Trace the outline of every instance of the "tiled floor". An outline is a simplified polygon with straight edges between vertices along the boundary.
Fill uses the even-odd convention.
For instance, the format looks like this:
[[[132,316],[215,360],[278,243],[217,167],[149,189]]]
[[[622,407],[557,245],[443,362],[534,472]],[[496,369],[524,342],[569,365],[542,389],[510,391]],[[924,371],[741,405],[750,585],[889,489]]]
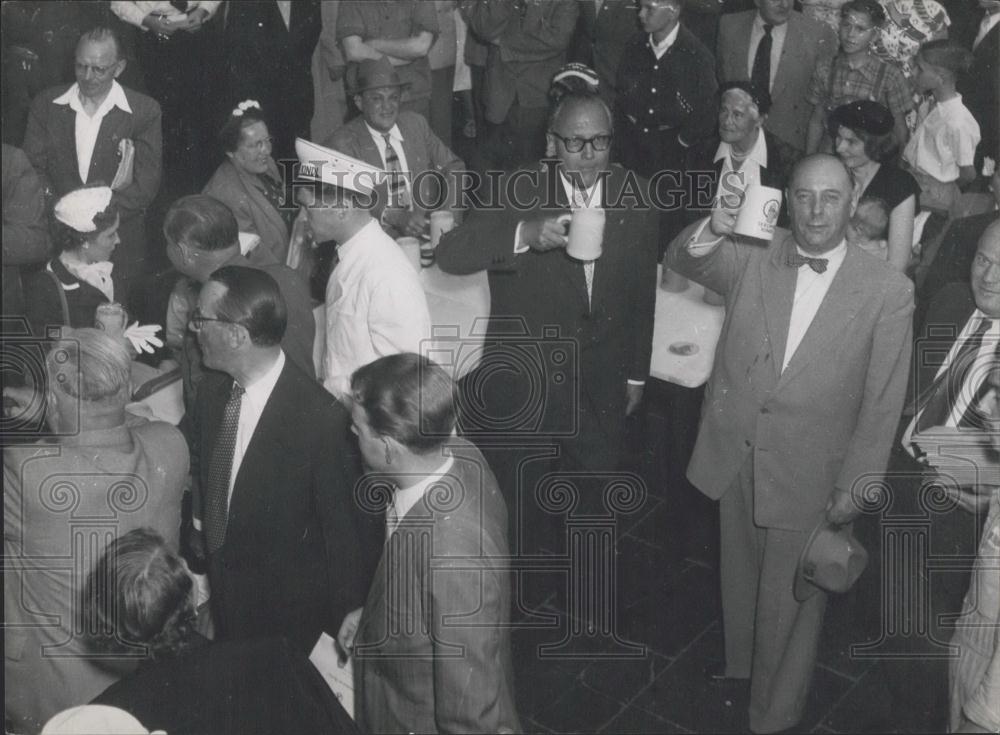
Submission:
[[[669,487],[658,438],[669,432],[654,408],[641,437],[645,451],[634,456],[635,468],[645,479],[650,493],[643,508],[621,523],[620,554],[623,560],[619,584],[625,592],[620,603],[617,629],[621,639],[641,647],[636,657],[604,656],[614,643],[585,641],[568,645],[560,657],[543,656],[539,647],[563,640],[570,622],[559,593],[553,592],[540,609],[557,613],[559,628],[544,630],[517,630],[514,635],[515,669],[519,709],[525,730],[546,733],[594,732],[625,733],[747,732],[748,685],[716,687],[705,682],[703,671],[711,663],[722,660],[723,651],[715,544],[714,505],[701,501],[690,487]],[[872,720],[877,710],[869,677],[874,676],[870,662],[851,659],[850,645],[859,641],[851,628],[853,597],[831,600],[817,667],[801,731],[825,733],[854,732]]]

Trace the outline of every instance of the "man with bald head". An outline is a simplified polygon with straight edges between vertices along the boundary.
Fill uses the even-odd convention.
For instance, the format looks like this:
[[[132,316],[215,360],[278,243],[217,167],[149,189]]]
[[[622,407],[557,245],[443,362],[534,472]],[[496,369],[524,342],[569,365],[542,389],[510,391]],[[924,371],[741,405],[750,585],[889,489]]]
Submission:
[[[505,195],[502,208],[478,211],[465,224],[443,237],[435,256],[443,271],[462,274],[488,269],[491,292],[491,320],[482,365],[466,382],[482,390],[482,403],[471,417],[480,439],[516,437],[524,445],[557,446],[555,470],[613,472],[617,469],[626,416],[637,408],[649,372],[656,283],[656,212],[621,194],[631,174],[610,162],[613,133],[610,110],[596,93],[570,93],[551,111],[547,131],[547,157],[558,163],[514,174],[500,186]],[[567,253],[569,217],[603,219],[600,256],[585,262]],[[511,476],[497,464],[493,465],[511,508],[518,508]]]
[[[904,276],[845,240],[845,230],[853,211],[851,178],[842,163],[832,156],[814,155],[797,163],[786,192],[792,232],[778,228],[769,247],[751,243],[734,234],[735,213],[721,209],[683,231],[669,248],[669,266],[725,296],[726,314],[688,477],[708,497],[720,500],[721,572],[726,665],[706,672],[713,681],[751,678],[750,727],[753,732],[773,732],[795,726],[801,718],[812,675],[827,595],[821,591],[801,602],[792,595],[797,562],[811,531],[820,523],[849,524],[858,514],[857,494],[884,471],[903,403],[911,345],[912,285]]]

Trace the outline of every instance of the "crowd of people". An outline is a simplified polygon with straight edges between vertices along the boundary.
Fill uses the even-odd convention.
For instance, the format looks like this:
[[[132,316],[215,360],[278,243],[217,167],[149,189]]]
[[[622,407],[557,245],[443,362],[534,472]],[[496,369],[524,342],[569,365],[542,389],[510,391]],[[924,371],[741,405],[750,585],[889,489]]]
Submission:
[[[519,561],[566,553],[566,517],[613,518],[620,507],[628,418],[644,411],[657,313],[658,270],[699,282],[723,301],[723,324],[685,466],[690,484],[717,503],[725,661],[704,673],[714,686],[749,680],[752,732],[792,731],[804,717],[830,588],[818,581],[801,595],[802,558],[818,532],[859,533],[878,555],[878,510],[932,511],[928,544],[954,557],[950,584],[931,585],[917,615],[935,621],[927,642],[950,639],[957,656],[949,663],[916,648],[884,668],[895,707],[932,729],[996,732],[1000,727],[1000,603],[995,565],[1000,529],[1000,84],[1000,0],[848,0],[823,6],[782,0],[524,0],[3,2],[3,210],[5,731],[84,733],[119,726],[181,732],[515,732],[523,729],[514,698],[513,621],[552,592]],[[421,269],[488,281],[489,312],[471,372],[459,374],[433,348],[435,319]],[[737,225],[741,208],[762,188],[781,192],[770,242],[747,238]],[[335,696],[318,662],[335,660],[351,672],[353,704]],[[628,589],[579,610],[593,635]],[[881,587],[908,600],[911,579],[883,578]],[[893,483],[904,475],[921,479],[905,492]],[[176,390],[175,411],[155,399]]]

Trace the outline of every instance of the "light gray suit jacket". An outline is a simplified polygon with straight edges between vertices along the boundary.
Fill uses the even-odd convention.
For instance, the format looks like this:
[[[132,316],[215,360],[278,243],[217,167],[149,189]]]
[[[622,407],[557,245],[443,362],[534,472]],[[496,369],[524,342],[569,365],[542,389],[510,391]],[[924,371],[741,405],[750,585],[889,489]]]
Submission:
[[[509,633],[510,583],[505,559],[508,555],[506,508],[494,478],[481,453],[465,439],[449,441],[455,460],[448,475],[430,488],[399,523],[388,541],[371,586],[355,640],[356,719],[362,732],[387,733],[480,732],[521,731],[514,701]]]
[[[847,254],[812,322],[786,368],[782,368],[798,271],[784,263],[788,251],[795,248],[791,234],[779,227],[769,248],[725,239],[713,252],[700,258],[690,257],[686,245],[697,223],[682,232],[668,250],[670,267],[726,296],[726,314],[704,403],[698,438],[687,474],[693,484],[714,500],[725,494],[750,452],[754,459],[754,518],[758,526],[807,531],[820,521],[833,489],[850,490],[883,474],[903,405],[911,348],[913,301],[913,283],[884,262],[849,244]]]
[[[793,11],[790,15],[782,52],[771,89],[772,105],[765,128],[783,142],[799,151],[804,151],[808,125],[813,107],[806,99],[809,84],[818,59],[836,54],[838,46],[836,35],[829,26]],[[757,10],[720,16],[717,52],[719,82],[749,79],[748,67],[750,35]]]

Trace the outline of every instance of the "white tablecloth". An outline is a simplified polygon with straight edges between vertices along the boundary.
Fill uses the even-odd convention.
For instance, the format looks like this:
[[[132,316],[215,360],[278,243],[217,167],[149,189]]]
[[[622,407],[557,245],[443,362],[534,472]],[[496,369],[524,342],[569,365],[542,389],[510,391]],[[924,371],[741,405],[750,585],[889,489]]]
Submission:
[[[657,286],[656,307],[650,376],[689,388],[698,387],[706,382],[711,372],[715,351],[724,319],[724,307],[706,304],[703,300],[704,287],[691,281],[689,287],[682,293],[670,293]],[[670,346],[679,343],[692,343],[698,350],[692,355],[680,355],[671,351]],[[663,271],[661,265],[658,269],[658,285]]]

